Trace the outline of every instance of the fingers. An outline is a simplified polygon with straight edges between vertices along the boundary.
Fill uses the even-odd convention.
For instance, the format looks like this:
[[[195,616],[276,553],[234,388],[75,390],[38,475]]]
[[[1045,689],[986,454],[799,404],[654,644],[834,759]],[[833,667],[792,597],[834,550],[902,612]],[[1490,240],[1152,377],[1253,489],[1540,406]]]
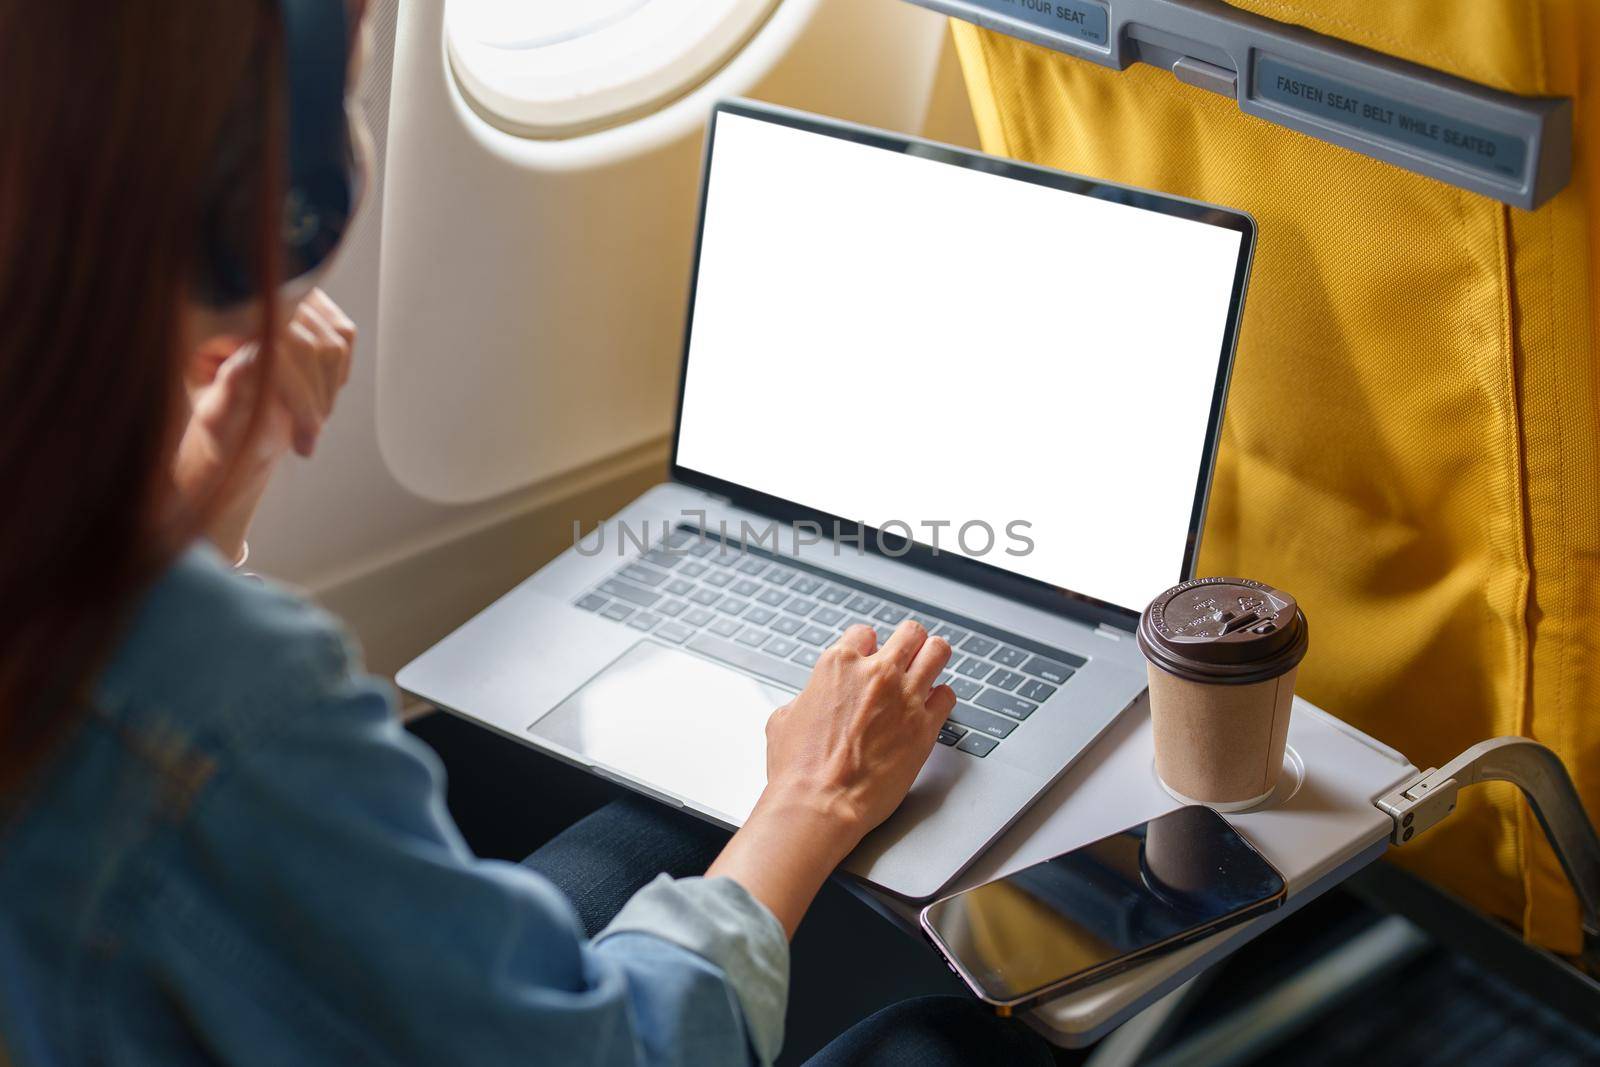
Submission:
[[[848,627],[833,647],[855,652],[863,656],[870,656],[876,651],[877,645],[876,634],[872,628],[863,624],[858,624]]]
[[[311,291],[301,307],[323,343],[319,353],[322,357],[321,364],[333,397],[348,380],[357,333],[355,323],[321,289]]]
[[[355,326],[337,305],[320,290],[314,290],[300,303],[285,330],[277,368],[278,394],[292,424],[292,443],[296,453],[308,457],[313,454],[323,426],[332,413],[339,391],[349,378]]]
[[[334,301],[322,289],[313,289],[304,302],[310,304],[336,331],[346,344],[353,345],[357,336],[357,329],[354,323]]]
[[[899,624],[897,628],[883,648],[882,654],[903,670],[908,669],[927,639],[927,632],[921,625],[913,620],[907,619]]]
[[[292,359],[281,359],[275,370],[275,383],[278,399],[289,418],[292,429],[292,446],[297,453],[305,457],[313,455],[325,415],[320,388],[299,362]]]
[[[951,649],[947,641],[940,637],[928,637],[922,644],[907,670],[907,676],[919,692],[927,692],[932,688],[940,673],[950,661]]]
[[[933,688],[924,704],[929,712],[941,722],[949,717],[953,711],[957,702],[957,698],[950,685],[940,685]]]
[[[328,383],[320,365],[324,357],[321,350],[325,343],[318,325],[310,314],[301,311],[286,329],[286,342],[282,349],[280,359],[284,366],[297,372],[312,394],[315,410],[319,413],[325,412],[330,402]]]
[[[296,354],[313,380],[323,401],[327,414],[331,412],[347,372],[349,345],[312,298],[308,298],[298,309],[292,326],[299,328],[306,346]]]

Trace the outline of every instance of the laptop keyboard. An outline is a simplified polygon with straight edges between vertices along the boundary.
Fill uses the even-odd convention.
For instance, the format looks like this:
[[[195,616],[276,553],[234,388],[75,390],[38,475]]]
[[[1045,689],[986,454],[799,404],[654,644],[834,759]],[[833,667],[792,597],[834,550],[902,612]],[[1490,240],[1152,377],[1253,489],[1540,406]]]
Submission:
[[[940,733],[938,742],[981,759],[1007,738],[1087,660],[888,593],[837,574],[751,546],[723,542],[682,527],[637,561],[626,564],[575,602],[578,607],[661,640],[798,689],[804,687],[821,653],[857,622],[874,628],[881,644],[903,619],[912,618],[951,644],[953,656],[938,681],[951,686],[959,701]]]

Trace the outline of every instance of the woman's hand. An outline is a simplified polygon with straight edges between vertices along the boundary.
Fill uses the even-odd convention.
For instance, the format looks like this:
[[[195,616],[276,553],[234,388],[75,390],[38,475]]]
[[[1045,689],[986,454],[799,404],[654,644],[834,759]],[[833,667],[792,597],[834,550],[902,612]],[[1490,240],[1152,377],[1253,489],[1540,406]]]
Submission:
[[[195,356],[187,380],[192,411],[175,460],[175,482],[182,497],[199,503],[231,468],[238,473],[232,490],[206,534],[230,560],[239,557],[250,522],[276,464],[290,451],[310,457],[349,373],[357,328],[344,312],[319,288],[301,301],[281,332],[271,383],[264,381],[256,345],[233,338],[216,338],[206,342]],[[252,442],[244,440],[259,389],[271,389],[260,431]]]
[[[930,638],[918,623],[904,621],[880,651],[871,627],[854,625],[819,659],[807,688],[773,715],[767,725],[768,791],[824,809],[856,842],[890,815],[908,792],[957,700],[949,686],[933,686],[950,657],[951,647],[941,638]]]
[[[805,690],[771,717],[767,726],[768,784],[750,817],[707,874],[733,877],[773,912],[791,935],[823,881],[869,831],[889,816],[911,788],[956,700],[950,687],[933,685],[950,658],[951,646],[908,619],[879,650],[873,630],[854,625],[821,657]]]

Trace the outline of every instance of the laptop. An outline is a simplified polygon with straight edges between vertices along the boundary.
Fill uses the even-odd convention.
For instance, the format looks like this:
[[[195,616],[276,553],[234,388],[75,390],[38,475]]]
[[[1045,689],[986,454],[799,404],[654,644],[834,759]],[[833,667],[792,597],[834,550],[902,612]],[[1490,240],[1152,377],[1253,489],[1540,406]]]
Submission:
[[[905,803],[850,856],[847,871],[911,901],[934,896],[1041,795],[1145,689],[1145,666],[1133,636],[1143,604],[1193,573],[1255,235],[1247,214],[742,100],[719,104],[711,117],[670,475],[398,674],[403,690],[521,742],[723,826],[740,826],[765,785],[765,720],[804,686],[817,656],[856,621],[887,635],[906,617],[945,637],[955,650],[944,678],[960,699]]]

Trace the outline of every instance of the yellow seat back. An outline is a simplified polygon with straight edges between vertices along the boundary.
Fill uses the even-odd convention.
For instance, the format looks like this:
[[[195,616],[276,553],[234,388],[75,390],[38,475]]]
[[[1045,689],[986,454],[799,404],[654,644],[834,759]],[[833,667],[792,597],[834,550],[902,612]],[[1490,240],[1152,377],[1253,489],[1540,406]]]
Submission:
[[[1581,0],[1439,0],[1419,5],[1380,0],[1238,0],[1236,6],[1518,94],[1575,97],[1576,155],[1571,185],[1536,212],[1523,212],[1242,114],[1233,101],[1176,82],[1170,73],[1140,65],[1120,73],[955,22],[956,41],[986,151],[1246,209],[1261,228],[1199,571],[1250,576],[1293,591],[1312,621],[1313,649],[1301,672],[1300,694],[1430,766],[1491,735],[1518,733],[1549,743],[1570,766],[1591,813],[1600,814],[1600,388],[1595,339],[1599,105],[1592,64],[1600,51],[1600,6]],[[1578,908],[1531,815],[1510,787],[1466,791],[1460,812],[1396,856],[1493,914],[1524,924],[1530,938],[1569,954],[1579,948]]]

